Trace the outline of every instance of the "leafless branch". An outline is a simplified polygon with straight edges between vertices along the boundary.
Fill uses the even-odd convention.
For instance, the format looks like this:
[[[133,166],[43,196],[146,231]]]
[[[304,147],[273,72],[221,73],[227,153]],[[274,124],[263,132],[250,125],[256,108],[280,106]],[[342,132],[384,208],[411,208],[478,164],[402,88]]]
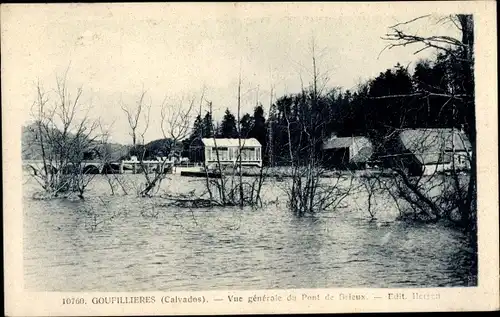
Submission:
[[[426,18],[432,15],[422,15],[424,16],[420,16],[405,22],[398,23],[389,27],[389,28],[393,29],[400,26],[409,24],[421,19]]]

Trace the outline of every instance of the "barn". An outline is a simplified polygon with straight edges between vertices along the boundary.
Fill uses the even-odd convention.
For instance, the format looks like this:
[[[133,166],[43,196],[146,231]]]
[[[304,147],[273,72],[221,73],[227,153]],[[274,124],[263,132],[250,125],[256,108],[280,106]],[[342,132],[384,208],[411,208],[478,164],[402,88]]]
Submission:
[[[458,129],[444,128],[435,128],[433,129],[407,129],[400,132],[398,139],[399,147],[398,145],[399,152],[394,156],[394,160],[405,167],[411,175],[430,175],[455,170],[466,170],[470,169],[470,160],[472,153],[472,146],[465,132]]]
[[[367,137],[361,136],[355,136],[353,137],[333,137],[323,143],[322,147],[323,153],[323,161],[325,167],[340,169],[349,168],[365,168],[373,153],[373,146],[371,141]]]

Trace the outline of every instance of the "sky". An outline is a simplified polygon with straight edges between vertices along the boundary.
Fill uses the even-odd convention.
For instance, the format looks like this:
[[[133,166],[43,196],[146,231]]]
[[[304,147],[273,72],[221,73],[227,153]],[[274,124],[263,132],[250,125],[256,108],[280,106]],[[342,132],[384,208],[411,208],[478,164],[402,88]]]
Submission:
[[[55,87],[56,79],[67,71],[67,85],[71,92],[83,87],[82,104],[93,118],[99,118],[110,130],[111,142],[132,143],[126,118],[120,104],[132,108],[142,91],[146,90],[146,103],[151,103],[151,124],[145,136],[146,142],[162,137],[160,125],[160,107],[164,100],[171,106],[186,107],[192,99],[199,105],[202,93],[204,97],[203,111],[207,110],[206,101],[212,101],[215,119],[220,120],[227,107],[236,115],[238,81],[241,73],[242,112],[252,112],[257,102],[263,103],[266,114],[269,107],[271,86],[276,97],[300,91],[301,81],[307,86],[311,82],[312,66],[312,43],[314,42],[319,72],[328,73],[327,87],[340,87],[350,89],[398,63],[412,67],[418,59],[431,56],[436,52],[428,51],[414,55],[418,47],[413,46],[382,51],[388,43],[382,39],[390,26],[428,13],[430,4],[410,7],[339,4],[227,4],[100,4],[26,5],[2,7],[2,89],[9,90],[7,104],[21,116],[24,123],[31,121],[30,109],[35,97],[37,81],[50,94]],[[409,31],[419,34],[443,34],[457,36],[457,30],[450,24],[437,23],[437,16],[428,20],[414,23],[406,27]]]

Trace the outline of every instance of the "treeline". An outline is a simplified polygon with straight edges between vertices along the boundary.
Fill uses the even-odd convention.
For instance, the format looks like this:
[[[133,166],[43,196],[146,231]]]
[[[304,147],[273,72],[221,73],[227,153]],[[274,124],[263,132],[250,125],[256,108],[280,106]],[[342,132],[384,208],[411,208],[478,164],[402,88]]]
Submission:
[[[434,59],[419,60],[411,74],[408,68],[398,64],[360,85],[354,91],[335,88],[322,93],[312,87],[305,89],[299,93],[281,96],[272,105],[266,121],[262,105],[257,106],[252,115],[247,113],[241,116],[239,135],[237,117],[227,109],[224,116],[220,122],[215,122],[210,112],[196,118],[191,135],[184,143],[184,154],[192,156],[198,140],[211,137],[230,138],[256,138],[266,150],[263,158],[266,163],[273,165],[289,164],[290,160],[289,149],[289,133],[292,148],[305,155],[313,140],[317,155],[321,156],[319,149],[323,141],[333,135],[342,136],[368,136],[375,145],[376,153],[380,155],[390,151],[385,145],[397,129],[412,128],[453,128],[464,129],[471,140],[475,140],[474,113],[474,80],[470,63],[460,58],[460,50],[451,50],[439,53]],[[190,159],[201,160],[198,153]]]
[[[227,108],[221,122],[219,123],[214,122],[211,112],[207,111],[204,116],[198,115],[194,122],[192,132],[189,137],[183,141],[183,156],[189,157],[191,161],[203,161],[203,148],[201,142],[201,138],[237,138],[241,136],[241,138],[254,138],[258,140],[265,149],[266,147],[268,133],[267,132],[268,126],[264,114],[264,110],[262,105],[256,106],[252,115],[246,113],[240,118],[238,126],[238,121],[234,114]]]

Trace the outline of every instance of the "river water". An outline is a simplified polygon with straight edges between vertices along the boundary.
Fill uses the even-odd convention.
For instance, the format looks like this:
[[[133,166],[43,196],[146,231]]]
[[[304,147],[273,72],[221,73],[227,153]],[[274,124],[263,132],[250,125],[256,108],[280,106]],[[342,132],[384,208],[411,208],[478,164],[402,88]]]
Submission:
[[[470,275],[470,255],[466,238],[460,231],[438,224],[412,224],[396,221],[397,211],[384,198],[377,201],[377,221],[368,221],[363,197],[352,195],[335,211],[322,213],[314,217],[295,218],[286,208],[285,195],[277,183],[264,184],[264,200],[269,203],[262,209],[215,208],[192,211],[185,209],[161,206],[161,199],[138,198],[132,191],[126,196],[119,190],[112,196],[104,176],[96,176],[84,201],[73,201],[64,199],[36,200],[32,198],[37,186],[28,179],[24,186],[24,289],[35,291],[96,291],[211,290],[232,289],[236,290],[259,289],[364,287],[433,287],[468,286],[475,277]],[[202,187],[203,180],[172,175],[163,185],[163,189],[172,192],[188,192]],[[128,181],[139,181],[140,175],[119,175]]]

